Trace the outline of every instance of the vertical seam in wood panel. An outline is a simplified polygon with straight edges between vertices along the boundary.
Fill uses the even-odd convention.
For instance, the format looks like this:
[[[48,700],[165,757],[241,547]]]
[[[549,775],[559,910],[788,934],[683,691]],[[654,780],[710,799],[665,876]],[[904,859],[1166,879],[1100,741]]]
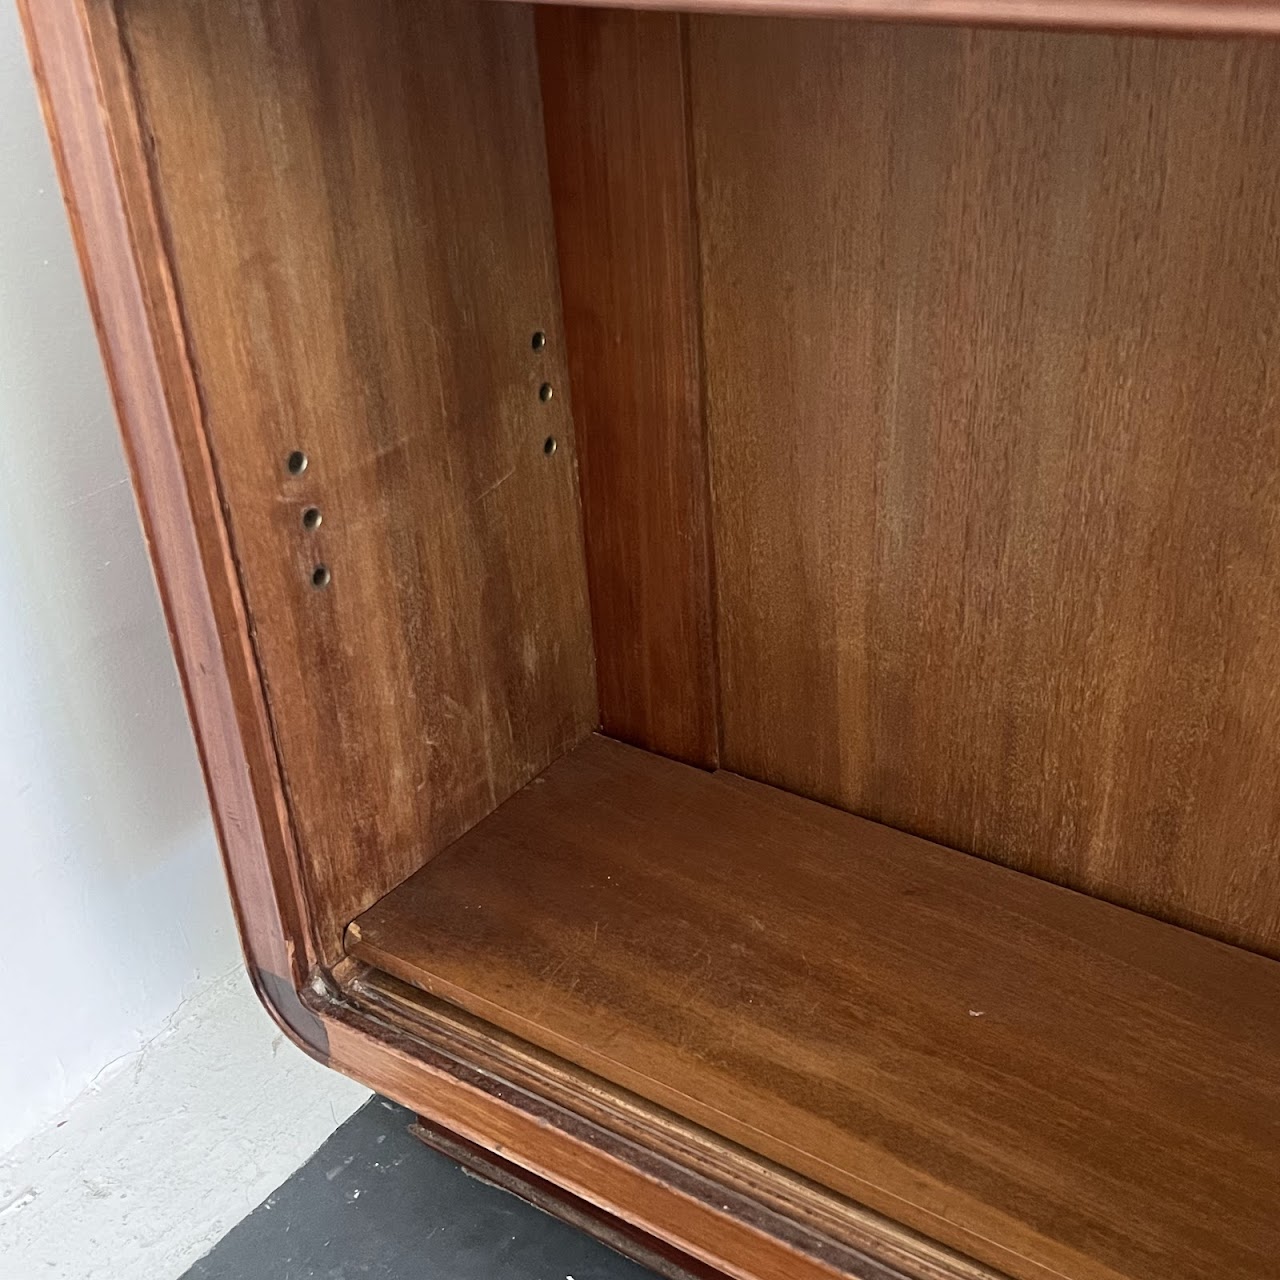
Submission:
[[[195,395],[198,442],[214,483],[225,545],[232,564],[255,675],[261,691],[266,729],[284,802],[291,852],[292,878],[303,916],[304,943],[309,951],[319,942],[319,959],[324,962],[341,955],[342,938],[318,940],[315,935],[316,910],[299,862],[300,843],[290,784],[280,748],[271,694],[258,648],[255,625],[244,585],[244,577],[219,467],[208,429],[206,397],[191,342],[189,326],[176,273],[169,218],[160,194],[155,138],[143,99],[133,50],[120,11],[122,0],[111,0],[108,9],[126,74],[137,132],[148,179],[149,202],[162,254],[162,268],[185,363]]]
[[[543,72],[542,43],[538,29],[545,17],[542,5],[534,5],[530,20],[536,74],[534,78],[540,127],[536,132],[543,143],[542,168],[547,205],[551,218],[551,249],[553,256],[553,315],[564,351],[565,395],[568,401],[567,412],[572,433],[572,451],[573,487],[580,534],[579,547],[580,569],[587,606],[591,687],[595,697],[594,730],[599,733],[603,727],[603,706],[599,684],[599,666],[596,649],[596,637],[591,604],[592,584],[587,555],[587,529],[580,460],[580,434],[568,350],[569,336],[563,308],[563,286],[560,263],[560,241],[550,174],[549,141],[543,93]]]
[[[582,561],[590,628],[592,679],[596,703],[596,732],[603,732],[605,702],[600,684],[601,670],[597,654],[596,615],[596,590],[588,554],[589,531],[580,453],[587,433],[580,431],[576,405],[577,397],[573,396],[573,371],[569,352],[570,334],[564,308],[565,285],[561,269],[561,231],[551,179],[551,159],[552,139],[549,135],[543,88],[546,58],[544,48],[549,39],[542,28],[558,19],[556,10],[535,3],[532,15],[538,101],[544,150],[544,163],[552,221],[552,236],[560,334],[565,350],[566,385],[570,394],[569,414],[573,430],[573,465],[581,541]]]
[[[702,550],[708,611],[710,671],[708,675],[712,705],[712,768],[719,768],[723,739],[720,657],[720,618],[716,556],[716,513],[711,464],[707,395],[700,216],[692,94],[692,71],[689,32],[690,15],[682,12],[678,16],[685,145],[687,195],[690,221],[690,251],[693,277],[694,376],[696,383],[705,513]]]

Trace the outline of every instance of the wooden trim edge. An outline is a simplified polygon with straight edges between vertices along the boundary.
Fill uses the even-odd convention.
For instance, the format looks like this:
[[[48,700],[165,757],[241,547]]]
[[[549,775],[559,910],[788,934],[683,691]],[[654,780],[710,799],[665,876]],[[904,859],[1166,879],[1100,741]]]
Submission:
[[[304,1001],[291,979],[267,970],[259,968],[249,970],[256,995],[266,1011],[295,1044],[310,1056],[324,1065],[331,1066],[328,1033],[325,1022]]]
[[[540,3],[641,10],[674,10],[691,14],[733,14],[747,16],[847,18],[864,21],[1085,31],[1219,36],[1280,35],[1280,5],[1264,0],[686,0],[674,4],[669,0],[536,0]]]
[[[713,1134],[448,1005],[362,965],[348,964],[339,971],[337,989],[329,989],[328,1016],[343,1022],[342,1032],[329,1023],[333,1064],[460,1135],[567,1189],[607,1212],[623,1216],[696,1259],[743,1280],[808,1280],[836,1276],[867,1280],[1000,1280],[1001,1274],[727,1142]],[[513,1116],[490,1118],[475,1132],[465,1124],[478,1099],[440,1108],[436,1091],[420,1096],[417,1082],[400,1077],[373,1084],[366,1055],[394,1046],[437,1068],[446,1062],[453,1079],[483,1086],[492,1106],[498,1101],[535,1120],[544,1139],[524,1149],[512,1137]],[[602,1198],[600,1190],[622,1174],[616,1166],[602,1181],[582,1177],[583,1170],[606,1155],[620,1163],[629,1177],[649,1180],[639,1200]],[[656,1186],[679,1193],[679,1203],[649,1220],[636,1216]],[[731,1233],[736,1247],[708,1252],[691,1227],[705,1228],[701,1215],[711,1218],[713,1234]],[[548,1164],[543,1141],[551,1128],[578,1145],[575,1153]],[[733,1259],[752,1258],[752,1270],[735,1270]],[[506,1135],[498,1147],[493,1133]]]

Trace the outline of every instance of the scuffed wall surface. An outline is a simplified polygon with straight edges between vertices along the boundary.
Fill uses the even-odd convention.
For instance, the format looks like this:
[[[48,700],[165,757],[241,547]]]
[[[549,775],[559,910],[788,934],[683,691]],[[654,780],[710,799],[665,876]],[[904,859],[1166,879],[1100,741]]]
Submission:
[[[369,1098],[368,1091],[303,1056],[261,1013],[243,970],[202,989],[155,1037],[72,1107],[61,1124],[49,1126],[0,1159],[0,1274],[7,1280],[168,1280],[181,1274],[317,1149],[335,1128]]]

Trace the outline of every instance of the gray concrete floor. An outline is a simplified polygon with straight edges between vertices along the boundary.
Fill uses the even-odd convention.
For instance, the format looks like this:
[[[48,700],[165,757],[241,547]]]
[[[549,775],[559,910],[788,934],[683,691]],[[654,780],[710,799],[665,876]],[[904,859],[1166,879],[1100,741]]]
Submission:
[[[479,1181],[407,1133],[412,1114],[376,1096],[337,1130],[317,1153],[247,1218],[234,1228],[181,1280],[654,1280],[652,1274],[588,1237],[501,1190]]]

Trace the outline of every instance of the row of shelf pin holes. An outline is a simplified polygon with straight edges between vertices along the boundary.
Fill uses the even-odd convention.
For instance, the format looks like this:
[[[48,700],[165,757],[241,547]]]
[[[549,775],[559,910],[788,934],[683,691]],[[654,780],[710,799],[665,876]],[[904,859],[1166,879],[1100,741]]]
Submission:
[[[286,469],[289,475],[296,478],[305,472],[310,462],[308,455],[301,449],[295,449],[286,457]],[[301,522],[305,531],[312,532],[320,526],[323,520],[323,516],[318,506],[308,505],[302,511]],[[313,569],[311,575],[312,586],[317,589],[324,589],[331,583],[332,575],[327,565],[318,562]],[[548,343],[545,333],[540,330],[533,333],[531,341],[532,350],[540,353]],[[543,381],[538,390],[539,400],[545,404],[554,397],[554,389],[551,383]],[[543,445],[543,453],[550,457],[558,448],[555,436],[547,436]]]
[[[547,339],[544,331],[538,330],[533,333],[531,341],[532,349],[536,352],[540,352],[547,346]],[[550,382],[542,382],[538,393],[540,401],[547,403],[553,398],[554,390]],[[544,442],[544,453],[549,456],[555,453],[557,446],[557,442],[554,436],[548,436]]]
[[[286,460],[286,469],[290,476],[297,477],[307,470],[309,463],[309,457],[304,451],[296,449],[291,451]],[[304,529],[311,532],[318,528],[323,520],[323,514],[317,506],[309,505],[302,510],[301,523]],[[331,579],[331,572],[326,564],[318,563],[312,570],[311,579],[312,585],[317,589],[322,589],[328,586]]]

